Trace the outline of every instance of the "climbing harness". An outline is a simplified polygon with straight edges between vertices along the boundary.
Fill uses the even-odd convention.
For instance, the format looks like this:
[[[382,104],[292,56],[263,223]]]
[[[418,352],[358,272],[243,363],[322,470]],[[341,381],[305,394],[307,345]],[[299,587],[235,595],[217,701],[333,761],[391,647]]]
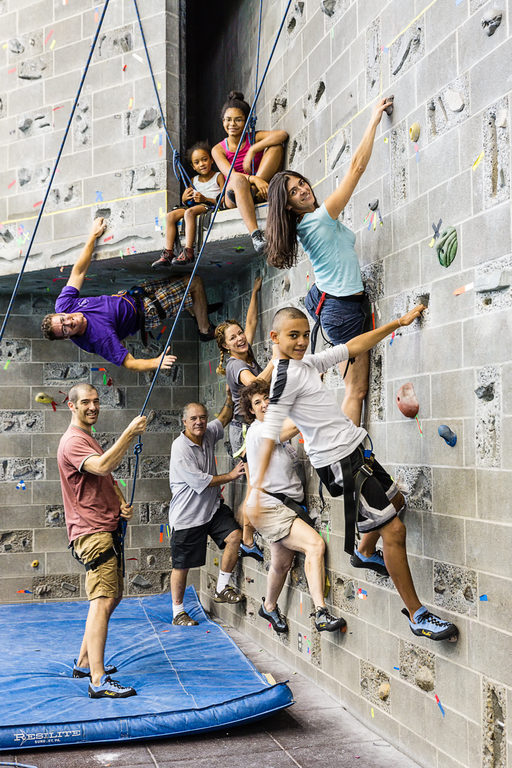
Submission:
[[[365,449],[358,445],[358,449],[363,463],[354,472],[350,455],[338,461],[342,471],[343,485],[336,481],[331,465],[317,469],[320,480],[319,487],[319,493],[323,507],[325,504],[322,489],[324,483],[332,497],[344,496],[345,534],[345,540],[344,551],[349,554],[353,554],[357,533],[357,518],[362,490],[366,481],[373,475],[373,469],[375,458],[373,451],[373,444],[369,435],[367,437],[370,443],[370,449]]]
[[[79,557],[75,550],[72,541],[68,546],[74,558],[85,567],[86,572],[91,570],[95,570],[114,556],[116,556],[119,566],[122,565],[124,577],[124,553],[121,542],[121,534],[118,527],[118,530],[112,532],[113,542],[112,546],[94,558],[86,562],[84,562],[82,558]]]
[[[319,329],[325,342],[332,347],[334,345],[325,335],[321,323],[321,312],[326,299],[334,299],[338,301],[351,302],[356,302],[362,304],[362,310],[364,315],[363,326],[363,332],[367,329],[367,325],[372,316],[370,307],[366,293],[356,294],[344,297],[336,297],[326,293],[322,292],[315,311],[316,319],[314,326],[311,332],[311,353],[314,355]],[[347,362],[342,378],[345,379],[350,365],[354,363],[355,357],[350,357]]]

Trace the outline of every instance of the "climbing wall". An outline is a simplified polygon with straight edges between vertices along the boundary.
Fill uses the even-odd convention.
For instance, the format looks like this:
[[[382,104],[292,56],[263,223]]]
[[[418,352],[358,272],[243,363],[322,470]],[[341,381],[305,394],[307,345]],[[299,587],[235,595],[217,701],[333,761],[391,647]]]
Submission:
[[[279,604],[288,617],[289,635],[278,637],[257,614],[269,565],[245,559],[235,578],[247,596],[246,608],[217,607],[211,600],[219,553],[212,545],[202,579],[203,602],[329,691],[357,715],[424,766],[502,768],[511,762],[512,623],[510,609],[512,528],[510,524],[512,387],[511,349],[512,263],[510,212],[510,65],[512,51],[510,3],[497,7],[479,0],[387,1],[314,0],[293,3],[258,106],[258,127],[288,130],[287,165],[309,176],[320,201],[341,181],[370,116],[371,106],[381,94],[394,94],[394,113],[382,119],[369,166],[341,218],[357,233],[357,248],[377,324],[385,323],[419,301],[429,305],[421,320],[378,345],[373,352],[366,420],[380,461],[392,472],[408,499],[406,522],[411,568],[422,602],[461,628],[457,646],[414,638],[400,612],[402,604],[389,580],[351,567],[343,550],[343,503],[330,498],[321,512],[315,479],[306,466],[310,506],[328,549],[329,605],[347,617],[348,633],[342,636],[315,633],[308,615],[312,609],[300,556],[291,572]],[[286,274],[263,266],[262,313],[254,351],[262,363],[269,354],[268,334],[275,309],[289,304],[300,307],[314,276],[302,253],[299,265]],[[236,281],[227,279],[219,290],[227,303],[227,316],[244,318],[257,265],[252,264]],[[218,410],[224,391],[214,372],[217,361],[214,344],[201,348],[200,392],[212,411]],[[255,48],[255,29],[244,22],[249,11],[257,15],[258,2],[244,2],[229,29],[233,57]],[[265,64],[285,3],[265,1],[261,63]],[[394,403],[398,391],[403,384],[412,383],[419,402],[418,420],[405,418]],[[240,82],[235,69],[222,93],[234,87],[253,94],[254,70]],[[337,370],[325,377],[341,404],[344,388]],[[455,227],[457,247],[439,248],[444,231]],[[444,424],[458,437],[452,448],[437,432]],[[224,470],[230,465],[226,454],[218,456]]]
[[[75,114],[27,269],[27,273],[48,268],[67,268],[75,260],[85,240],[93,215],[105,216],[109,228],[98,243],[97,259],[117,259],[120,268],[124,256],[158,250],[162,244],[162,229],[167,193],[176,191],[162,127],[133,3],[110,0]],[[78,3],[71,0],[3,0],[0,4],[0,147],[3,159],[0,178],[0,275],[17,273],[46,191],[104,3]],[[178,0],[145,0],[139,4],[145,35],[150,42],[150,53],[161,101],[169,113],[169,131],[174,144],[179,147],[181,128],[179,89],[180,55]],[[45,289],[44,279],[31,288]]]
[[[24,296],[16,302],[5,338],[0,344],[1,373],[0,386],[0,602],[23,602],[85,598],[84,570],[69,554],[56,456],[59,441],[70,422],[70,412],[65,402],[66,392],[77,382],[89,382],[98,388],[101,408],[95,435],[101,446],[108,448],[140,410],[146,394],[150,374],[129,372],[81,351],[69,342],[41,341],[39,328],[43,315],[51,309],[51,297]],[[171,566],[167,533],[169,492],[168,473],[170,444],[181,428],[181,409],[186,402],[197,399],[197,343],[190,340],[196,336],[195,323],[189,318],[179,322],[173,348],[180,361],[170,371],[161,373],[152,398],[155,415],[144,436],[138,475],[133,518],[127,528],[126,577],[125,593],[129,595],[150,594],[168,591]],[[114,475],[125,497],[129,498],[134,467],[134,455],[128,453]],[[160,348],[155,340],[146,350],[135,338],[128,339],[128,350],[135,356],[155,356]],[[36,402],[36,396],[42,392],[53,402]],[[7,296],[0,296],[0,313],[5,311]],[[191,584],[198,578],[192,573]]]

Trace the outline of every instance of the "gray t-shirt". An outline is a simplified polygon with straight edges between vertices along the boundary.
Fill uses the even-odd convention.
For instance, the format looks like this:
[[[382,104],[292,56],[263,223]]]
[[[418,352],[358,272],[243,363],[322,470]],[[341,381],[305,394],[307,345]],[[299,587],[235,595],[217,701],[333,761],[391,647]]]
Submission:
[[[234,405],[234,418],[243,421],[243,414],[241,413],[239,404],[240,398],[240,389],[244,386],[240,380],[240,373],[244,370],[249,370],[256,378],[262,371],[262,367],[255,361],[252,365],[234,357],[230,357],[227,362],[225,367],[226,373],[226,380],[231,392]]]
[[[216,419],[208,423],[201,447],[181,433],[175,440],[171,446],[170,469],[170,486],[172,494],[169,511],[169,524],[172,529],[180,530],[205,524],[209,522],[220,505],[220,486],[209,487],[213,475],[217,474],[215,462],[215,443],[224,436],[224,430],[220,421]]]
[[[284,494],[301,503],[304,497],[303,486],[294,466],[296,455],[289,443],[282,443],[277,441],[271,458],[269,466],[264,478],[262,487],[270,492]],[[264,423],[256,420],[252,423],[247,432],[246,439],[246,454],[249,470],[249,477],[253,478],[257,473]],[[261,507],[266,509],[274,507],[281,503],[278,499],[265,493],[261,493],[259,501]],[[256,502],[254,489],[250,495],[247,503],[250,508]]]

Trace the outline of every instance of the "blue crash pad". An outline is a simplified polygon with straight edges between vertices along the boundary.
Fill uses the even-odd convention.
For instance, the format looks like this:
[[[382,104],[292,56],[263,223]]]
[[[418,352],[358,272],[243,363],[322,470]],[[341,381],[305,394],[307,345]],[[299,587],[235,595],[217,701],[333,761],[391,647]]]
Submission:
[[[193,587],[187,587],[185,599],[186,610],[200,624],[195,627],[173,626],[170,594],[124,599],[110,620],[105,660],[118,668],[115,679],[135,687],[138,695],[127,699],[89,699],[87,692],[89,679],[72,679],[73,658],[77,656],[84,630],[88,602],[75,602],[0,606],[0,750],[145,739],[202,732],[250,722],[293,704],[291,691],[285,683],[271,684],[256,669],[219,625],[208,619]]]

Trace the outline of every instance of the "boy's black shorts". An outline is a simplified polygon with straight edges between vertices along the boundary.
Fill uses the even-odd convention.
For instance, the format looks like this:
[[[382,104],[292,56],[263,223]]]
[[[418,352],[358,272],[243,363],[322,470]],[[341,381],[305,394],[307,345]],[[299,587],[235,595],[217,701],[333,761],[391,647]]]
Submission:
[[[211,537],[220,549],[225,549],[225,540],[230,533],[241,529],[234,517],[231,508],[222,502],[219,508],[208,523],[199,526],[178,530],[173,529],[170,542],[171,548],[172,566],[179,569],[188,569],[202,566],[206,563],[207,536]]]
[[[398,487],[387,471],[374,458],[373,467],[373,475],[367,479],[362,488],[358,512],[357,525],[358,531],[362,533],[377,530],[394,518],[398,513],[391,501],[398,492]],[[330,465],[315,469],[331,495],[335,497],[341,495],[343,491],[343,479],[341,461],[336,461]],[[362,443],[353,452],[349,457],[354,475],[364,462]]]

